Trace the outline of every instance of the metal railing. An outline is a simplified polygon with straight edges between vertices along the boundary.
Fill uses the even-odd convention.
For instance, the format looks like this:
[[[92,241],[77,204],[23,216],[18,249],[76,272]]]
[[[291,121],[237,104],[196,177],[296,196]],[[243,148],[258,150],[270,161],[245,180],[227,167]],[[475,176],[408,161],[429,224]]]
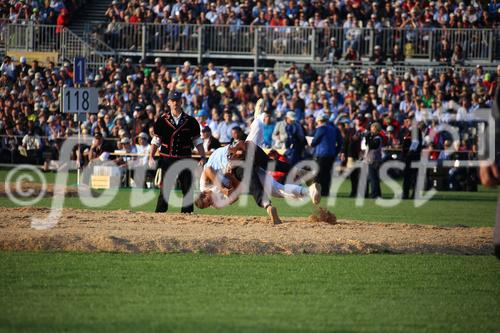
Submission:
[[[3,30],[6,50],[13,49],[18,50],[44,52],[58,52],[60,49],[60,39],[61,33],[57,31],[57,27],[52,25],[37,25],[30,23],[25,25],[21,24],[7,24]]]
[[[449,66],[437,65],[431,66],[423,64],[401,64],[385,65],[359,64],[355,65],[347,63],[338,63],[334,65],[316,62],[309,65],[318,73],[325,73],[326,69],[333,70],[340,70],[344,72],[347,70],[351,70],[357,73],[368,70],[370,68],[374,70],[378,73],[381,69],[393,71],[394,75],[401,77],[411,69],[415,70],[418,74],[422,74],[432,68],[434,75],[438,75],[441,73],[448,73],[450,70],[453,71],[464,69],[470,73],[477,67],[473,66]],[[275,63],[273,70],[275,74],[279,76],[283,75],[283,73],[291,67],[292,63],[290,62],[283,62],[279,61]],[[484,71],[493,72],[497,69],[495,64],[491,64],[489,65],[482,65]]]
[[[259,28],[259,35],[258,45],[261,45],[263,56],[276,58],[285,56],[286,57],[298,57],[313,58],[314,44],[313,40],[315,32],[313,28],[287,27],[266,27],[264,28]]]
[[[495,32],[498,39],[498,31],[478,29],[464,29],[460,30],[455,29],[451,30],[437,30],[435,33],[435,40],[438,44],[442,39],[446,39],[452,47],[457,44],[461,46],[468,59],[473,60],[479,60],[489,59],[493,60],[493,56],[495,44],[500,42],[499,40],[495,38]],[[500,56],[497,53],[496,57]]]
[[[59,60],[71,60],[75,57],[85,57],[90,70],[97,70],[98,67],[104,65],[108,55],[96,49],[83,40],[67,28],[62,28],[58,29],[56,26],[48,25],[38,25],[30,23],[25,25],[21,24],[6,24],[1,31],[2,37],[5,41],[5,48],[8,53],[9,50],[29,52],[57,52]],[[103,42],[101,47],[110,52],[113,50]]]
[[[77,57],[85,57],[87,66],[90,71],[97,72],[98,68],[104,65],[107,59],[107,55],[103,54],[90,46],[89,44],[84,41],[77,35],[67,28],[62,31],[61,42],[61,55],[62,59],[66,59],[71,60]]]
[[[96,27],[96,23],[89,22],[86,30],[98,35],[100,39],[116,51],[127,55],[154,56],[168,55],[183,57],[209,57],[240,58],[247,59],[260,58],[264,59],[277,58],[283,59],[294,57],[304,60],[314,58],[314,36],[315,32],[313,28],[289,27],[275,27],[232,25],[208,25],[174,24],[163,25],[155,24],[129,24],[117,22],[106,25],[99,32],[90,27]]]
[[[255,41],[255,33],[251,31],[250,26],[230,26],[227,25],[223,26],[204,26],[200,29],[201,43],[203,50],[210,53],[210,55],[230,55],[235,56],[250,55],[254,53]]]
[[[83,40],[93,48],[97,51],[102,53],[102,54],[118,56],[117,52],[106,43],[105,41],[101,40],[100,36],[96,34],[85,34]]]
[[[359,58],[368,58],[373,55],[373,51],[376,45],[381,46],[381,52],[389,59],[395,46],[399,47],[406,61],[414,59],[424,59],[430,61],[436,61],[441,48],[440,42],[445,38],[452,49],[458,44],[462,47],[465,60],[483,62],[500,61],[500,32],[492,29],[443,29],[431,28],[421,29],[399,28],[382,28],[378,29],[364,28],[357,28],[345,30],[341,28],[332,28],[330,29],[318,29],[316,34],[318,49],[317,54],[321,55],[329,46],[330,38],[334,37],[337,41],[337,45],[345,53],[347,47],[352,46],[357,51]]]
[[[0,19],[0,52],[5,52],[6,46],[6,37],[8,36],[6,32],[7,26],[8,28],[9,20],[4,18],[2,19]]]
[[[166,52],[181,53],[188,53],[197,54],[199,45],[198,41],[199,37],[199,26],[191,24],[171,25],[164,26],[164,25],[151,24],[143,25],[143,34],[146,39],[146,49],[154,53]]]
[[[253,59],[256,67],[260,59],[282,61],[315,62],[324,60],[323,56],[328,50],[331,36],[337,39],[337,46],[345,54],[349,46],[356,51],[357,57],[354,61],[365,62],[372,57],[376,46],[380,46],[382,54],[387,58],[391,58],[392,51],[397,45],[402,52],[405,63],[415,63],[422,59],[428,65],[438,63],[442,40],[446,39],[451,49],[458,44],[463,48],[464,64],[477,63],[489,64],[500,62],[500,31],[492,29],[436,29],[382,28],[378,29],[357,27],[349,29],[340,28],[280,27],[232,25],[153,24],[101,23],[89,22],[84,40],[65,29],[63,33],[57,33],[56,26],[8,24],[1,30],[6,49],[13,49],[29,51],[56,51],[65,54],[83,52],[80,56],[91,54],[95,56],[92,62],[99,63],[106,56],[163,56],[187,58],[197,58],[199,63],[204,58],[216,58]],[[66,37],[64,47],[61,45],[62,35]]]
[[[292,56],[298,60],[313,61],[320,59],[327,48],[331,37],[335,37],[344,55],[350,46],[356,51],[359,60],[372,57],[375,46],[380,46],[383,54],[389,57],[396,44],[400,48],[406,61],[416,59],[435,61],[440,50],[440,40],[447,39],[452,50],[457,43],[462,47],[465,60],[488,63],[500,59],[500,32],[492,29],[383,28],[376,29],[370,28],[317,28],[288,26],[282,27],[234,25],[138,24],[114,23],[97,32],[108,45],[119,52],[140,55],[158,55],[199,57],[216,57],[268,59],[286,60]]]

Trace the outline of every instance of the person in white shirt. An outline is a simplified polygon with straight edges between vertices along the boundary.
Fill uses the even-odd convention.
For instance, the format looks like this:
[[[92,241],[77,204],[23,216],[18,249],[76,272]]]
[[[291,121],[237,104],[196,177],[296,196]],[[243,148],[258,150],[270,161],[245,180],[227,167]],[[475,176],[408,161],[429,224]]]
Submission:
[[[23,147],[28,151],[33,150],[39,150],[41,145],[41,141],[39,136],[35,134],[34,133],[34,132],[30,130],[30,132],[23,137],[22,142]]]
[[[272,134],[273,148],[276,149],[284,149],[285,147],[285,143],[287,139],[286,125],[286,121],[283,119],[279,120],[277,120],[276,125],[274,129]]]
[[[16,72],[15,66],[10,57],[9,56],[5,56],[2,64],[0,67],[0,72],[6,74],[9,78],[11,80],[15,80],[15,70]]]
[[[215,2],[210,4],[210,9],[206,14],[205,16],[207,20],[209,20],[213,25],[216,22],[219,15],[218,11],[217,10]]]
[[[264,147],[264,118],[266,114],[267,113],[261,112],[257,108],[254,113],[254,118],[250,126],[250,130],[247,137],[246,141],[250,141],[254,143],[261,148]]]
[[[148,160],[150,147],[148,141],[148,136],[146,133],[142,132],[137,136],[138,144],[134,147],[136,147],[137,154],[141,155],[136,161],[136,165],[139,166],[145,166],[148,164]]]
[[[41,140],[39,136],[31,129],[30,129],[28,133],[23,137],[22,142],[22,146],[26,153],[26,157],[29,163],[36,164],[40,164],[41,154]]]

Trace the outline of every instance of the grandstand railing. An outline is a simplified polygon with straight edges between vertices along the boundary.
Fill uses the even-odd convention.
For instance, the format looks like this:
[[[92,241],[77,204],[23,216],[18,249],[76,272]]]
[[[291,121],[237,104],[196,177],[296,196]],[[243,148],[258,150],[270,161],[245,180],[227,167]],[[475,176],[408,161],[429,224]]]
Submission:
[[[18,50],[42,52],[59,52],[61,46],[60,41],[61,32],[57,32],[57,27],[52,25],[41,25],[31,23],[27,24],[7,24],[3,30],[6,50]]]
[[[107,55],[100,52],[81,39],[81,38],[70,30],[65,27],[62,34],[61,51],[61,55],[62,59],[72,60],[76,57],[85,57],[87,66],[90,71],[96,72],[99,67],[104,65],[107,59]]]
[[[6,44],[6,37],[8,36],[5,31],[6,28],[7,30],[7,25],[9,24],[9,20],[5,18],[1,18],[3,19],[0,19],[0,52],[4,53],[6,49],[5,42]]]
[[[4,41],[6,50],[12,49],[28,51],[57,51],[67,58],[67,54],[93,57],[89,63],[101,63],[105,56],[162,56],[188,58],[197,58],[200,63],[203,58],[216,58],[253,59],[256,67],[260,59],[281,61],[314,62],[322,61],[331,37],[335,37],[340,48],[345,52],[348,46],[354,47],[358,55],[357,62],[367,62],[374,52],[375,46],[380,46],[384,55],[389,58],[395,45],[399,45],[405,57],[404,64],[419,63],[430,65],[439,63],[437,58],[440,51],[440,43],[442,39],[447,39],[452,49],[457,44],[462,46],[465,61],[462,64],[489,64],[500,61],[500,31],[492,29],[454,29],[360,28],[346,29],[340,28],[280,27],[236,25],[149,24],[113,23],[108,25],[89,21],[85,41],[66,28],[59,34],[55,26],[28,24],[4,24],[1,32],[0,43]]]
[[[319,61],[333,36],[337,39],[339,47],[345,52],[348,46],[353,46],[358,55],[358,60],[365,60],[373,55],[375,46],[380,46],[383,54],[389,57],[395,45],[399,46],[407,62],[423,60],[437,63],[441,39],[447,39],[452,49],[456,44],[460,44],[463,50],[465,62],[486,63],[500,60],[500,32],[493,29],[449,29],[427,28],[414,29],[404,28],[358,28],[348,29],[340,28],[280,27],[234,25],[146,24],[114,23],[107,25],[101,23],[102,29],[96,31],[94,23],[89,23],[88,28],[94,27],[93,33],[98,35],[113,49],[127,55],[187,57],[208,58],[222,57],[226,58],[286,60],[292,58],[298,61]]]
[[[59,60],[71,60],[75,57],[86,57],[88,69],[95,71],[99,66],[103,66],[109,54],[114,52],[112,49],[103,43],[102,47],[108,52],[104,53],[87,43],[77,35],[67,28],[58,29],[55,25],[41,25],[31,23],[27,24],[5,24],[1,31],[2,35],[2,39],[5,43],[5,52],[12,51],[39,52],[56,52]]]
[[[454,66],[438,65],[414,64],[398,64],[390,63],[382,65],[377,65],[370,63],[354,64],[346,62],[335,63],[334,65],[326,63],[314,62],[316,63],[310,63],[311,67],[318,73],[325,73],[326,69],[335,70],[340,70],[344,72],[347,70],[351,70],[358,73],[366,71],[370,68],[378,72],[382,69],[393,71],[394,75],[401,77],[411,69],[416,71],[420,75],[432,68],[434,75],[438,75],[441,73],[447,73],[461,69],[465,69],[469,74],[476,68],[475,65]],[[292,66],[293,62],[276,61],[273,70],[276,75],[280,76]],[[490,64],[482,65],[484,71],[495,72],[497,64]]]
[[[489,62],[500,59],[500,32],[492,29],[449,29],[427,28],[415,29],[411,28],[382,28],[378,29],[368,28],[355,28],[351,29],[335,28],[317,29],[317,44],[319,49],[317,54],[321,54],[323,50],[327,48],[331,37],[335,37],[338,42],[338,46],[344,49],[350,44],[355,44],[360,58],[372,56],[375,46],[380,46],[383,56],[390,57],[394,47],[398,45],[406,60],[423,59],[434,62],[438,61],[437,56],[440,50],[440,42],[444,39],[448,40],[451,50],[458,43],[462,48],[465,60],[481,62]]]
[[[120,57],[117,51],[110,47],[106,42],[101,39],[99,35],[95,34],[85,34],[83,39],[85,42],[89,44],[89,46],[93,48],[100,53],[106,55],[110,55],[110,54],[116,57],[120,60]]]

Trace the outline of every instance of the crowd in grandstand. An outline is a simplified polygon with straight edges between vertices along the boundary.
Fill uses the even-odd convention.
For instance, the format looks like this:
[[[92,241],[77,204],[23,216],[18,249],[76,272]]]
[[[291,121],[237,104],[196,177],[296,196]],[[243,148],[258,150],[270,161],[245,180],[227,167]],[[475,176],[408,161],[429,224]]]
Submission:
[[[272,32],[262,33],[258,43],[265,51],[275,54],[298,54],[314,45],[316,58],[333,63],[339,60],[354,61],[367,56],[375,64],[399,62],[417,55],[429,55],[437,62],[454,65],[463,65],[466,61],[476,59],[486,60],[500,51],[493,49],[492,38],[499,45],[500,35],[474,30],[481,28],[496,29],[500,20],[500,6],[494,1],[418,1],[414,0],[382,1],[328,1],[284,0],[252,1],[218,0],[214,1],[182,0],[169,1],[165,0],[113,0],[102,18],[109,21],[105,28],[99,30],[100,25],[94,25],[95,32],[110,48],[136,50],[144,44],[149,50],[174,51],[192,51],[201,36],[195,28],[184,24],[197,24],[227,26],[227,30],[205,30],[201,48],[214,44],[227,51],[236,50],[244,45],[248,52],[255,44],[253,40],[255,28],[273,28]],[[32,23],[67,26],[70,17],[81,0],[54,0],[41,2],[32,0],[13,0],[0,2],[0,18],[11,23]],[[157,23],[155,27],[149,26],[144,35],[136,23]],[[317,28],[314,42],[309,30],[293,29],[288,27]],[[240,28],[244,26],[251,26],[250,30]]]
[[[348,29],[352,26],[365,27],[371,24],[375,27],[402,27],[411,26],[415,28],[430,26],[453,28],[493,27],[498,24],[498,5],[493,1],[486,5],[480,1],[418,1],[414,0],[382,1],[355,0],[351,1],[285,0],[250,1],[220,0],[212,1],[182,0],[168,1],[114,0],[105,14],[110,21],[137,22],[246,25],[292,26],[315,27],[343,27]]]
[[[412,120],[418,121],[422,137],[422,146],[431,150],[430,159],[445,159],[450,157],[438,151],[453,146],[460,151],[474,152],[477,148],[476,127],[467,122],[472,112],[480,107],[491,107],[492,98],[500,73],[500,65],[496,72],[486,72],[479,64],[473,71],[448,69],[437,74],[432,68],[422,73],[412,70],[398,76],[391,69],[341,70],[332,68],[318,74],[309,64],[300,69],[295,64],[279,75],[268,68],[262,72],[235,72],[228,65],[218,69],[211,63],[205,68],[187,63],[170,72],[158,57],[153,67],[149,66],[143,61],[136,65],[128,58],[121,64],[111,59],[95,73],[88,76],[85,86],[99,88],[99,109],[87,115],[80,128],[83,135],[103,137],[110,151],[117,149],[135,153],[138,146],[146,146],[152,135],[154,121],[164,112],[169,91],[176,90],[182,93],[184,111],[196,117],[200,124],[208,151],[231,141],[234,127],[240,127],[245,133],[249,132],[256,110],[262,113],[264,146],[285,151],[284,156],[296,162],[315,153],[301,136],[314,136],[318,126],[326,122],[337,128],[342,137],[343,149],[337,152],[340,160],[346,162],[350,158],[355,161],[364,158],[362,138],[371,130],[380,137],[380,144],[387,149],[404,150]],[[59,97],[61,86],[72,86],[72,67],[69,62],[58,68],[52,62],[45,67],[40,66],[36,60],[28,64],[23,57],[16,63],[6,56],[0,68],[0,112],[1,156],[3,162],[23,162],[40,163],[56,159],[63,140],[78,133],[78,124],[71,115],[61,113]],[[450,136],[439,130],[446,124],[458,125],[461,140],[452,143]],[[304,147],[299,152],[295,151],[301,143]],[[89,158],[88,149],[84,154]]]
[[[430,53],[435,61],[455,65],[463,65],[468,58],[488,58],[489,34],[465,29],[496,28],[500,20],[500,7],[494,0],[488,4],[478,1],[417,1],[413,0],[383,1],[321,1],[317,0],[251,1],[218,0],[214,1],[124,1],[114,0],[105,15],[109,25],[102,31],[103,39],[114,48],[135,49],[139,44],[139,38],[146,38],[148,48],[163,50],[187,50],[192,45],[197,45],[198,31],[186,24],[226,25],[229,30],[212,31],[206,29],[204,40],[205,47],[215,41],[226,50],[231,50],[232,45],[253,45],[252,39],[255,28],[271,28],[270,34],[263,33],[260,42],[268,52],[280,54],[295,54],[310,43],[311,36],[304,30],[289,27],[317,28],[315,45],[318,57],[331,63],[341,60],[353,61],[368,55],[374,63],[397,62],[414,55]],[[133,26],[125,26],[120,23],[156,23],[162,26],[148,29],[145,37]],[[369,48],[370,42],[374,42],[374,52]],[[244,26],[250,26],[250,31],[240,28]],[[432,33],[441,28],[440,33]]]
[[[13,0],[9,1],[0,1],[0,20],[5,20],[10,23],[17,24],[27,24],[31,22],[35,24],[58,25],[63,23],[67,24],[67,15],[71,13],[79,7],[79,2],[76,0],[54,0],[46,1],[24,0]]]

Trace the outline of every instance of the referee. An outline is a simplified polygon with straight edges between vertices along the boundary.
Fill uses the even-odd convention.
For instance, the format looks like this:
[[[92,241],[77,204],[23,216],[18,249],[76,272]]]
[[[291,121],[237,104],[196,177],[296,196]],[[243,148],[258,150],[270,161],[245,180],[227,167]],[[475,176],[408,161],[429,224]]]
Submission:
[[[200,165],[204,164],[206,160],[205,153],[203,146],[203,141],[200,136],[200,127],[197,121],[192,117],[183,112],[181,105],[181,94],[176,91],[170,91],[168,98],[168,102],[169,110],[159,117],[154,126],[154,135],[151,143],[149,161],[149,167],[154,168],[156,164],[154,158],[158,149],[160,157],[158,166],[162,172],[163,178],[172,164],[182,159],[190,159],[193,147],[196,147],[201,157]],[[188,191],[193,184],[193,176],[190,170],[184,170],[179,173],[176,180],[179,184],[183,195],[183,201],[181,213],[193,213],[193,191]],[[158,199],[155,212],[166,212],[168,209],[168,200],[170,189],[162,190]],[[189,196],[186,195],[190,192]]]

